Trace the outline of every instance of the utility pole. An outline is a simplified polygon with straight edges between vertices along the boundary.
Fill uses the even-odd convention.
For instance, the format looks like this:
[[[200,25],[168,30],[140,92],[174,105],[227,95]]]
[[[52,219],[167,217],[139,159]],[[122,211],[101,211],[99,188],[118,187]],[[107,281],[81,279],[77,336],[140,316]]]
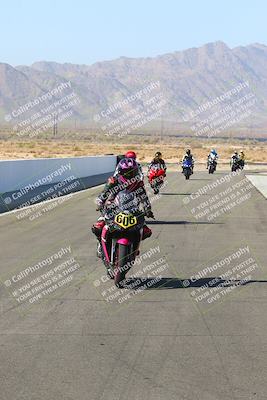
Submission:
[[[53,126],[53,136],[56,137],[57,133],[57,114],[55,114],[54,117],[53,123],[54,121]]]
[[[161,114],[161,123],[160,138],[160,144],[162,144],[162,140],[163,130],[163,118]]]

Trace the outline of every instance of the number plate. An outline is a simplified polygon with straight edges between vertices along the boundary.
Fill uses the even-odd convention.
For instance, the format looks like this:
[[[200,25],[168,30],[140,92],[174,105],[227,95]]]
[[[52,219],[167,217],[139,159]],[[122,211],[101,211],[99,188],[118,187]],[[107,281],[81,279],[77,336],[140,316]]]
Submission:
[[[122,212],[118,214],[117,214],[114,220],[116,224],[123,228],[124,229],[126,229],[133,226],[137,224],[137,219],[134,215],[130,214],[126,214]]]

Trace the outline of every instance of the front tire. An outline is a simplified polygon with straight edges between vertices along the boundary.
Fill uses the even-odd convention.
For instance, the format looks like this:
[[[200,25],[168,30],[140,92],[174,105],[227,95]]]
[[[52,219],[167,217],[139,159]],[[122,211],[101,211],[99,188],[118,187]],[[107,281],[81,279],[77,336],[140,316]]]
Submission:
[[[188,180],[189,180],[190,176],[190,172],[187,168],[185,171],[185,179]]]
[[[125,279],[126,272],[128,271],[124,270],[124,267],[127,263],[129,259],[129,255],[128,246],[123,245],[118,243],[116,253],[116,263],[114,271],[114,281],[115,285],[119,288],[121,288],[124,286],[120,283]]]

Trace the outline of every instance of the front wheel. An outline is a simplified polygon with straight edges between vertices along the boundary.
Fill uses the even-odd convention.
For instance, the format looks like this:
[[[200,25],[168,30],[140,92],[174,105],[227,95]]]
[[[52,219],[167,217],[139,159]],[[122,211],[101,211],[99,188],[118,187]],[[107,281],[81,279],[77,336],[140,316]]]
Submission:
[[[125,278],[125,277],[127,270],[127,263],[129,259],[129,247],[125,245],[119,244],[117,245],[116,256],[116,263],[114,271],[114,281],[116,286],[120,288],[122,287],[121,283]]]
[[[188,180],[189,180],[190,176],[190,171],[191,170],[187,169],[185,171],[185,179]]]
[[[154,180],[152,180],[148,183],[150,183],[150,186],[153,191],[154,191],[155,185]]]

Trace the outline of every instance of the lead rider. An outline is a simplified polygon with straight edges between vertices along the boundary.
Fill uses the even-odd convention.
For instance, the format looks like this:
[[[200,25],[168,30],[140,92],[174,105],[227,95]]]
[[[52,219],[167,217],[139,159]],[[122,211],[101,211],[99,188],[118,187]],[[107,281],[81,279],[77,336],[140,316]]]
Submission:
[[[104,189],[96,199],[97,205],[97,210],[102,210],[104,207],[107,201],[112,202],[120,191],[127,189],[130,192],[136,193],[136,197],[138,198],[144,209],[144,215],[150,218],[154,218],[150,202],[147,195],[142,178],[140,175],[137,162],[131,158],[124,158],[118,163],[116,176],[110,177],[105,185]],[[102,230],[105,224],[104,217],[100,217],[96,223],[92,227],[92,231],[96,236],[100,242]],[[145,225],[143,227],[143,235],[142,240],[143,240],[151,236],[152,232],[150,228]],[[98,250],[98,255],[101,256],[100,244]]]

